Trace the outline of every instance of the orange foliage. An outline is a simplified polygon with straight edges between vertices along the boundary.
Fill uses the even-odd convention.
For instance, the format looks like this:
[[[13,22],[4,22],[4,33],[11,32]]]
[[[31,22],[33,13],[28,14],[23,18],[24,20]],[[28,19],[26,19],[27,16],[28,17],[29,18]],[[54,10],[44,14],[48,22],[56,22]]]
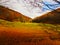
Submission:
[[[39,22],[45,23],[58,24],[60,24],[60,8],[59,8],[55,10],[47,13],[41,16],[37,17],[32,20],[32,22],[34,22],[41,23]]]
[[[3,19],[9,21],[17,21],[24,22],[28,22],[32,19],[30,17],[24,16],[24,15],[20,13],[10,9],[3,6],[0,6],[0,19]]]

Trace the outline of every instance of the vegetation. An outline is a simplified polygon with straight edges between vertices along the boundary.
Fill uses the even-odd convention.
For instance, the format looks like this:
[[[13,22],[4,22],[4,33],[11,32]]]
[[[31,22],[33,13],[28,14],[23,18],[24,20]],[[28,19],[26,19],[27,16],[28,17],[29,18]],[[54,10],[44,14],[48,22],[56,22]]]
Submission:
[[[36,22],[36,23],[50,23],[50,24],[60,24],[60,21],[59,20],[60,20],[59,16],[60,17],[60,8],[57,9],[42,15],[42,16],[36,17],[35,19],[32,20],[32,22]],[[58,12],[55,11],[58,11]],[[59,12],[59,13],[58,13]]]
[[[0,5],[0,19],[1,19],[13,22],[18,22],[16,21],[25,22],[30,22],[31,18],[27,16],[25,16],[22,14],[13,10],[6,7]]]
[[[10,44],[17,44],[17,41],[20,43],[21,42],[22,45],[22,42],[27,45],[27,43],[31,45],[31,42],[33,45],[40,45],[40,44],[43,45],[44,44],[45,45],[49,44],[49,45],[53,43],[54,43],[54,45],[56,44],[54,42],[51,43],[51,39],[52,41],[60,41],[60,25],[46,24],[45,23],[22,23],[22,22],[9,22],[10,21],[2,20],[2,19],[0,19],[0,32],[3,31],[2,34],[0,35],[1,37],[0,39],[1,39],[1,41],[6,41],[6,40],[9,40],[9,41],[7,41],[8,44],[10,40]],[[4,45],[6,42],[3,42]],[[6,37],[9,37],[9,38],[6,38]],[[12,40],[14,43],[12,43]],[[3,28],[1,28],[2,26]],[[11,39],[11,37],[13,38]],[[10,31],[12,31],[10,32]],[[12,32],[12,34],[11,33]],[[18,40],[16,41],[16,40]],[[47,42],[47,41],[49,41]],[[41,42],[43,42],[41,43]],[[9,34],[8,34],[9,33]],[[2,35],[2,36],[1,35]],[[9,36],[8,36],[9,35]],[[5,37],[5,38],[4,38]],[[4,40],[3,40],[4,39]],[[58,42],[57,42],[58,43]],[[2,43],[1,43],[2,44]],[[60,43],[59,43],[60,44]],[[57,45],[57,44],[56,45]]]
[[[6,26],[10,27],[8,26],[20,27],[34,27],[32,28],[37,27],[38,27],[44,30],[50,30],[59,31],[60,29],[60,25],[47,24],[43,23],[27,23],[17,22],[13,22],[7,21],[0,19],[0,25]]]

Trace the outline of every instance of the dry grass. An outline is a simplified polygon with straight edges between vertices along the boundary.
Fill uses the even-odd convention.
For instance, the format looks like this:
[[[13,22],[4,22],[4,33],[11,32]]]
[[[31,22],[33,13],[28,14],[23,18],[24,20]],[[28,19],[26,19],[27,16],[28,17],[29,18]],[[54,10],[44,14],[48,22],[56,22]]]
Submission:
[[[2,20],[4,21],[0,20],[0,45],[60,45],[60,25],[44,24],[40,23],[41,24],[33,23],[28,23],[14,22],[10,22],[6,21]]]

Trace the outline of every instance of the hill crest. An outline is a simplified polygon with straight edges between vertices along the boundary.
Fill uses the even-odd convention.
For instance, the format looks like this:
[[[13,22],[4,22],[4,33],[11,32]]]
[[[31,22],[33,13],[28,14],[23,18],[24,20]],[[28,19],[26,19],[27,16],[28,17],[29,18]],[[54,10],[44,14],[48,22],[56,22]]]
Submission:
[[[39,22],[45,23],[58,24],[60,23],[60,8],[57,9],[52,11],[42,15],[42,16],[37,17],[32,20],[32,22],[41,23]]]
[[[6,20],[9,21],[17,21],[24,22],[28,22],[32,19],[31,18],[24,15],[18,12],[8,8],[3,6],[0,6],[0,19]]]

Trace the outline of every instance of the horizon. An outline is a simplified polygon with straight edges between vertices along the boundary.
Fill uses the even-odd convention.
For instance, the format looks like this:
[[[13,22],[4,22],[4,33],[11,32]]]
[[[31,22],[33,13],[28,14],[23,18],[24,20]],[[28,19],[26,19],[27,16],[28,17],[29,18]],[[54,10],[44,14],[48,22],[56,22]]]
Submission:
[[[40,4],[43,7],[39,8],[39,7],[36,7],[36,8],[34,7],[32,8],[32,6],[30,4],[26,3],[26,5],[24,5],[25,3],[23,3],[24,0],[20,0],[17,2],[17,0],[2,0],[0,1],[0,5],[2,5],[18,12],[33,19],[34,18],[40,16],[46,13],[52,11],[51,9],[48,9],[45,5],[42,5]],[[55,2],[54,1],[52,2],[52,0],[50,1],[50,0],[45,0],[45,1],[43,0],[46,4],[51,4],[51,2],[52,2],[52,5],[53,3],[58,4]],[[52,8],[55,9],[59,7],[60,8],[60,5],[51,7]],[[9,1],[5,3],[1,3],[5,1]],[[36,2],[39,3],[39,0]],[[28,1],[28,0],[25,1]],[[25,6],[27,6],[25,7]],[[27,5],[28,4],[28,5]],[[29,7],[30,6],[30,7]],[[46,9],[45,8],[46,8]]]

